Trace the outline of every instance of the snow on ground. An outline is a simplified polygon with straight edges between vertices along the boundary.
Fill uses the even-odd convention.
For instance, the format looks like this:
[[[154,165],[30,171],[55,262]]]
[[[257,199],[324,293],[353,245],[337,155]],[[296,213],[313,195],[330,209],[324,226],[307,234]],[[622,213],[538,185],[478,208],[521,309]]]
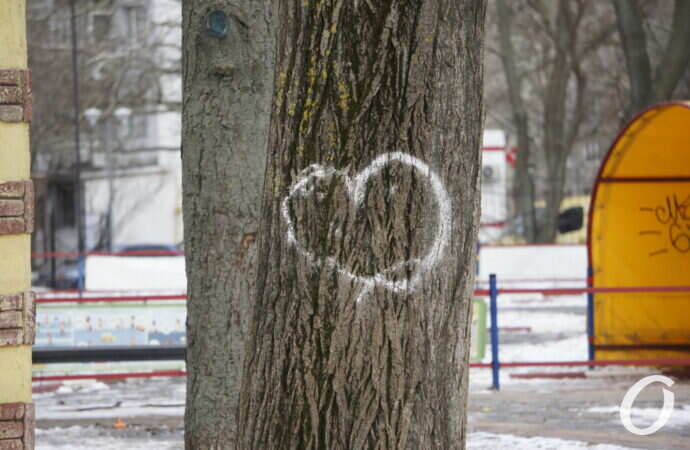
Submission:
[[[123,438],[119,435],[120,431],[93,427],[86,427],[74,426],[66,428],[56,428],[45,430],[37,429],[36,442],[36,450],[90,450],[94,449],[105,450],[175,450],[184,448],[182,432],[167,432],[159,433],[153,436],[143,436]],[[467,450],[493,450],[500,449],[523,450],[574,450],[578,449],[599,450],[627,450],[630,448],[604,444],[594,445],[586,442],[539,437],[526,438],[505,434],[498,434],[482,432],[468,434]]]
[[[501,428],[469,433],[467,448],[471,450],[518,449],[563,449],[624,450],[629,447],[597,444],[603,442],[629,443],[608,439],[608,429],[623,433],[618,415],[617,396],[642,377],[655,372],[649,368],[601,368],[590,372],[584,367],[501,368],[501,389],[509,395],[504,400],[496,399],[490,409],[485,405],[494,395],[488,389],[491,383],[491,369],[474,369],[470,370],[470,396],[478,396],[475,410],[470,409],[469,424],[521,422],[509,406],[539,396],[545,400],[534,400],[530,413],[537,422],[536,431],[528,434]],[[67,382],[55,392],[35,394],[38,425],[36,448],[40,450],[128,450],[149,449],[170,450],[183,448],[182,419],[184,414],[185,382],[183,378],[155,378],[105,384],[91,381]],[[540,294],[501,294],[498,299],[498,320],[500,333],[499,358],[502,362],[535,361],[585,361],[587,356],[586,321],[586,295],[546,296]],[[550,248],[540,249],[540,253],[549,253],[550,257],[535,258],[519,254],[520,265],[506,257],[506,249],[490,249],[482,254],[481,282],[492,269],[486,265],[500,264],[499,287],[565,287],[583,286],[583,248],[572,245],[565,256]],[[586,439],[579,436],[555,434],[566,439],[538,436],[549,434],[540,428],[542,418],[545,424],[562,419],[553,426],[557,430],[575,420],[583,430],[595,433],[591,442],[568,439]],[[690,423],[690,405],[678,402],[668,426],[679,439],[684,439]],[[563,380],[525,379],[511,378],[511,374],[534,372],[583,372],[587,372],[587,378]],[[653,421],[658,413],[653,402],[633,410],[633,422],[641,425],[646,420]],[[111,425],[120,417],[132,425],[125,430],[114,430]],[[592,393],[587,403],[575,403],[572,397],[579,398],[579,391]],[[491,353],[488,339],[484,362],[490,362]],[[95,371],[95,367],[84,365],[84,372]],[[566,400],[561,393],[569,390],[571,398]],[[569,277],[567,281],[548,281],[552,279]],[[615,393],[600,399],[598,393]],[[504,416],[496,417],[496,411],[505,411]],[[560,412],[559,419],[554,418],[556,409]]]
[[[77,382],[68,382],[53,393],[34,394],[37,420],[114,419],[120,417],[184,416],[185,384],[183,379],[159,378],[151,379],[133,379],[109,385],[103,383],[86,380]]]
[[[660,413],[658,408],[631,408],[631,419],[634,425],[640,428],[646,428],[655,422],[658,418]],[[675,428],[685,428],[690,427],[690,405],[676,405],[664,427]],[[620,423],[620,408],[618,404],[614,406],[601,406],[589,408],[586,412],[600,414],[604,417],[608,418],[613,423]]]
[[[73,426],[62,428],[36,429],[36,450],[91,450],[95,449],[102,450],[171,450],[184,449],[183,437],[181,432],[170,432],[164,431],[153,434],[146,432],[142,432],[138,435],[123,437],[123,431],[90,426],[86,427],[78,426]]]
[[[545,298],[540,295],[498,295],[499,352],[499,362],[570,361],[585,361],[588,356],[586,325],[586,296],[580,295]],[[518,384],[540,390],[559,388],[553,384],[544,384],[543,379],[529,380],[511,378],[510,374],[541,372],[583,372],[583,367],[526,367],[522,368],[501,368],[500,373],[500,381],[503,388]],[[472,390],[487,389],[491,384],[491,369],[472,369],[470,376],[470,385]],[[482,362],[487,363],[491,362],[491,342],[487,338],[487,348]]]
[[[602,444],[596,445],[586,442],[540,437],[521,437],[508,434],[498,434],[482,432],[477,432],[468,434],[467,450],[493,450],[500,449],[523,450],[573,450],[577,449],[600,450],[626,450],[629,448],[612,445]]]
[[[61,408],[57,407],[49,410],[37,411],[36,415],[37,419],[100,419],[113,418],[114,415],[125,417],[176,416],[184,416],[184,405],[177,403],[168,404],[164,403],[158,404],[148,404],[142,405],[138,402],[114,402],[110,405],[98,404],[89,404],[83,405],[78,408],[68,407]]]
[[[518,246],[480,246],[478,280],[488,280],[490,274],[496,274],[499,285],[506,282],[515,282],[529,280],[530,287],[535,287],[535,282],[543,282],[550,283],[557,279],[558,283],[567,281],[571,282],[584,281],[587,271],[587,247],[583,245],[522,245]]]

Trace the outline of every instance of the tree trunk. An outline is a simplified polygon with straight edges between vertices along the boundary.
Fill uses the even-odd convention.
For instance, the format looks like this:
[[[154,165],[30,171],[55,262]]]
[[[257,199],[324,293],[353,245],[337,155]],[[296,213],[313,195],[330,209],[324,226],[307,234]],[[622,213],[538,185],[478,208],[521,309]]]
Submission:
[[[537,234],[537,242],[554,242],[558,232],[558,219],[565,183],[567,159],[574,147],[574,143],[579,131],[585,106],[582,101],[584,97],[585,83],[580,70],[573,40],[578,31],[577,23],[574,19],[569,1],[562,0],[558,2],[554,31],[555,35],[554,40],[555,56],[549,72],[544,96],[543,117],[543,145],[547,171],[544,215]],[[574,110],[571,115],[566,114],[569,88],[568,84],[572,75],[576,80],[573,96],[576,100]]]
[[[671,30],[667,44],[652,77],[652,67],[647,49],[647,43],[644,27],[644,19],[639,3],[631,0],[614,0],[617,21],[617,25],[621,40],[631,87],[629,107],[625,117],[625,122],[645,108],[655,103],[671,99],[674,91],[690,63],[690,28],[687,24],[687,19],[690,15],[690,2],[683,0],[675,0]]]
[[[543,220],[538,229],[537,242],[554,242],[557,232],[557,220],[563,191],[566,159],[572,148],[565,145],[566,99],[568,79],[570,72],[568,57],[560,51],[556,56],[547,84],[543,113],[544,132],[543,145],[547,169],[546,180],[545,208]],[[566,29],[562,33],[570,32]]]
[[[276,79],[260,234],[257,291],[240,402],[241,449],[394,449],[464,449],[467,392],[470,298],[473,288],[474,254],[478,224],[480,153],[482,127],[483,37],[485,2],[458,0],[368,2],[347,0],[311,2],[280,0]]]
[[[537,235],[537,223],[535,209],[535,193],[533,177],[530,173],[531,143],[529,133],[529,124],[524,101],[522,95],[522,84],[515,61],[516,53],[511,39],[513,14],[506,0],[499,0],[496,5],[497,11],[499,40],[501,55],[501,60],[505,74],[514,125],[517,136],[517,156],[513,188],[513,199],[517,214],[523,218],[524,228],[524,238],[529,242],[535,242]]]
[[[187,396],[185,422],[186,449],[221,449],[234,447],[237,429],[237,411],[246,332],[251,304],[248,297],[255,289],[255,242],[258,225],[274,73],[274,35],[271,29],[270,1],[195,0],[183,2],[183,201],[188,288],[187,347]],[[214,15],[216,38],[207,29],[207,15],[212,9],[226,13],[226,37],[222,36],[222,14]]]
[[[652,71],[646,45],[646,40],[643,23],[642,14],[637,0],[614,0],[614,4],[618,27],[629,76],[631,95],[630,109],[626,115],[630,116],[644,107],[651,100],[652,90]]]
[[[688,25],[688,18],[690,18],[690,2],[683,0],[675,0],[674,5],[672,26],[670,35],[661,60],[655,70],[655,85],[653,91],[655,101],[671,100],[674,91],[687,70],[690,63],[690,28]]]

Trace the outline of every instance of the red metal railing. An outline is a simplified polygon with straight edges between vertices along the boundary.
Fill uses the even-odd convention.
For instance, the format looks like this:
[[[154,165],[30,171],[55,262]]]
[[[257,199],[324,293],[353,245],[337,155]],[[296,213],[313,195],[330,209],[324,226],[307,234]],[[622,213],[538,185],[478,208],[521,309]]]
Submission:
[[[81,256],[177,256],[184,255],[184,251],[180,250],[142,250],[140,251],[126,251],[118,252],[94,251],[82,253],[76,252],[54,252],[32,253],[32,259],[38,259],[63,258],[78,258]]]
[[[86,303],[109,302],[113,303],[122,302],[147,301],[160,301],[183,300],[187,298],[186,294],[182,294],[180,295],[144,295],[114,296],[74,297],[70,296],[54,297],[37,297],[36,303],[40,304],[49,303]]]
[[[670,367],[675,366],[690,366],[690,359],[654,359],[652,360],[630,360],[574,361],[527,362],[502,362],[500,367],[505,368],[528,367],[572,367],[595,366],[599,367],[612,366],[635,366],[639,367],[658,366]],[[134,378],[173,377],[186,376],[186,371],[180,370],[166,370],[162,371],[90,374],[35,376],[31,379],[35,382],[66,381],[89,379],[106,381],[108,380],[113,381]],[[491,363],[469,363],[470,368],[491,368]]]
[[[166,370],[162,371],[140,372],[116,373],[84,374],[68,375],[34,376],[31,381],[38,382],[61,381],[81,380],[84,379],[107,380],[120,380],[130,378],[141,378],[164,377],[169,377],[186,376],[186,372],[181,370]]]
[[[601,293],[659,293],[690,292],[690,286],[645,286],[641,287],[555,288],[538,289],[534,288],[506,288],[498,289],[498,294],[540,294],[552,296],[562,296]],[[626,366],[690,366],[690,359],[636,359],[634,360],[602,360],[568,361],[511,362],[500,362],[500,368],[535,367],[581,367]],[[79,297],[67,296],[40,296],[36,299],[38,304],[53,303],[124,302],[143,301],[157,301],[186,300],[186,293],[176,295],[125,295],[121,296],[107,295]],[[171,376],[185,376],[187,372],[179,370],[122,373],[88,374],[41,376],[37,376],[32,379],[37,382],[87,379],[106,380],[116,380],[130,378],[162,377]],[[470,363],[470,368],[492,368],[492,363]],[[475,289],[474,296],[489,296],[491,292],[487,289]],[[76,293],[79,291],[68,291]]]

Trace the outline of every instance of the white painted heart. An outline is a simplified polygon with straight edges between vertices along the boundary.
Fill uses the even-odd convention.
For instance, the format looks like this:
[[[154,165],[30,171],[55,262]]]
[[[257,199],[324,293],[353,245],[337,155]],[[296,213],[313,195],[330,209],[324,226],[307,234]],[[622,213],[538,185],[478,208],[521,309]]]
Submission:
[[[437,204],[437,224],[435,237],[428,251],[423,257],[401,262],[379,273],[369,276],[356,275],[345,269],[332,257],[327,257],[322,260],[340,274],[362,285],[362,290],[357,298],[358,303],[374,286],[380,286],[397,293],[414,290],[421,280],[422,274],[433,269],[442,258],[449,240],[451,224],[452,208],[447,192],[440,179],[425,162],[411,155],[399,152],[381,154],[353,178],[344,173],[346,187],[354,209],[360,207],[364,199],[369,178],[379,172],[391,162],[395,161],[411,167],[428,179]],[[309,186],[312,181],[334,175],[339,172],[332,167],[325,167],[318,164],[313,164],[305,169],[291,186],[281,205],[282,215],[287,227],[287,242],[312,263],[316,263],[317,259],[314,253],[303,247],[299,242],[295,233],[294,224],[289,211],[289,201],[296,194],[304,195],[309,192]],[[417,268],[409,279],[394,281],[385,276],[386,272],[391,272],[414,262]]]

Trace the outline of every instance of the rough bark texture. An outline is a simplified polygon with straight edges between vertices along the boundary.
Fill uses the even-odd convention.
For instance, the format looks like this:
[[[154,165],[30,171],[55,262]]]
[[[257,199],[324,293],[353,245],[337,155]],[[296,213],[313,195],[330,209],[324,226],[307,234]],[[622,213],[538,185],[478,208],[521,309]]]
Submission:
[[[256,255],[255,241],[258,227],[271,99],[273,90],[274,38],[271,28],[271,1],[196,0],[183,2],[183,200],[188,288],[187,349],[187,404],[185,420],[185,439],[187,449],[232,449],[236,438],[237,412],[246,329],[250,312],[249,293],[254,291]],[[227,16],[227,36],[222,38],[211,37],[207,31],[207,13],[212,10],[224,11]]]
[[[316,1],[279,0],[276,85],[269,141],[269,154],[261,224],[257,292],[240,402],[240,446],[244,449],[452,449],[464,447],[470,308],[478,214],[481,131],[483,127],[482,86],[484,2],[464,0]]]

